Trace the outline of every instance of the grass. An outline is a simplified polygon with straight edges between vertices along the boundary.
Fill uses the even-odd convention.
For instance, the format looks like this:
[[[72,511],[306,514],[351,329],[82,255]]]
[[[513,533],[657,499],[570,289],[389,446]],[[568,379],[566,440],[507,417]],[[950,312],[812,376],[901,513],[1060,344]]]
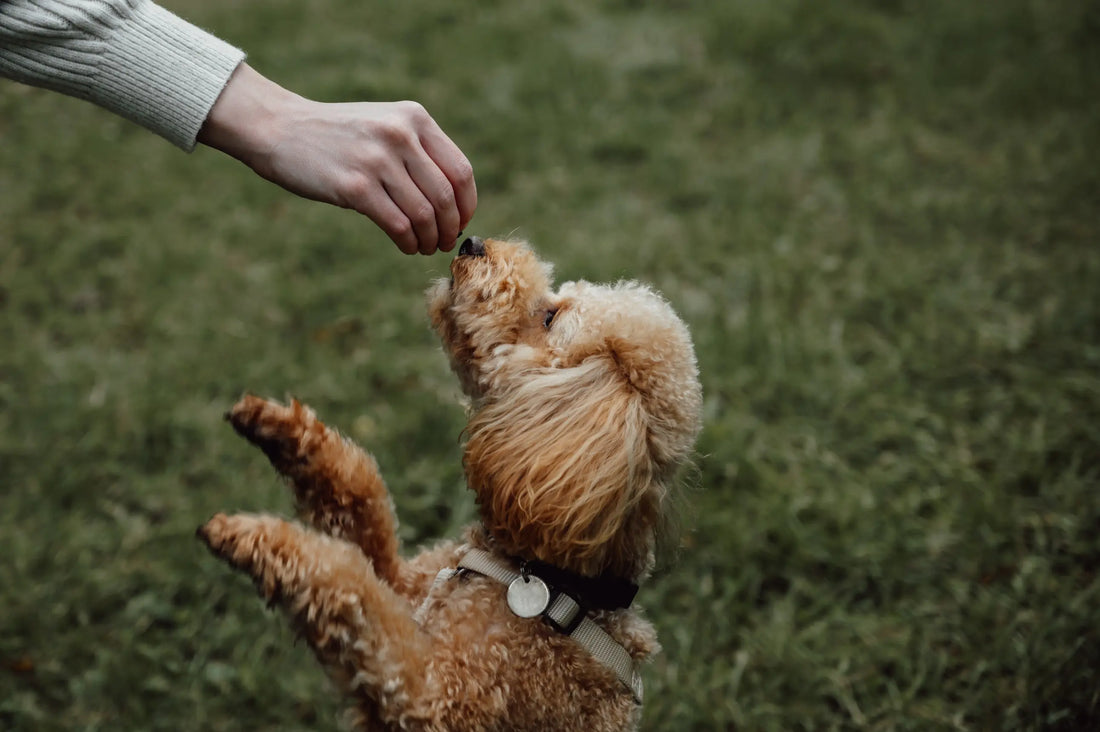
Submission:
[[[681,550],[643,589],[639,600],[659,628],[665,652],[647,671],[646,730],[1079,730],[1100,728],[1100,101],[1100,13],[1086,0],[779,2],[493,1],[464,6],[418,1],[275,0],[167,4],[248,50],[253,64],[288,87],[320,99],[418,98],[473,160],[482,202],[471,231],[525,236],[558,265],[560,278],[650,280],[681,310],[696,335],[707,411]],[[449,258],[407,259],[356,214],[294,199],[209,149],[188,157],[131,125],[73,100],[4,82],[0,95],[0,727],[15,730],[337,729],[338,702],[307,651],[240,578],[209,557],[191,534],[215,510],[290,511],[290,500],[263,461],[220,421],[241,390],[302,397],[377,455],[393,487],[406,543],[455,532],[475,514],[461,481],[457,388],[427,327],[420,294]]]

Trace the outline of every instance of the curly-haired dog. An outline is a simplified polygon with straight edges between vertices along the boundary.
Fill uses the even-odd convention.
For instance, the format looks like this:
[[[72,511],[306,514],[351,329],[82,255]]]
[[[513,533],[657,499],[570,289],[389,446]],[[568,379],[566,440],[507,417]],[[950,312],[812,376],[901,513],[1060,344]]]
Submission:
[[[658,648],[654,628],[630,607],[637,585],[652,569],[657,537],[667,512],[674,473],[691,451],[700,423],[701,394],[689,331],[660,296],[636,282],[605,286],[576,281],[551,291],[551,268],[522,243],[469,238],[451,264],[451,281],[439,280],[428,292],[431,319],[471,404],[464,458],[468,486],[476,495],[482,520],[459,542],[446,542],[406,560],[400,557],[390,499],[375,461],[296,402],[287,407],[246,395],[227,415],[238,432],[261,448],[292,485],[301,515],[313,529],[267,515],[216,515],[198,531],[213,552],[253,577],[264,598],[282,606],[336,681],[355,703],[357,726],[368,730],[624,730],[638,726],[642,690],[635,667]]]

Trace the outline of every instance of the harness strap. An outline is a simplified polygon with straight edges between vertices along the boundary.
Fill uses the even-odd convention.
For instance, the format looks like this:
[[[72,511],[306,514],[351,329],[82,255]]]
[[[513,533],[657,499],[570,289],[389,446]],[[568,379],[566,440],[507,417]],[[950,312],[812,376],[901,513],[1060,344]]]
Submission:
[[[641,705],[643,694],[643,683],[628,652],[594,621],[587,614],[576,600],[564,592],[556,591],[541,615],[557,629],[570,637],[591,653],[595,658],[613,671],[617,677],[632,693],[636,702]],[[508,586],[523,575],[514,570],[508,562],[489,552],[475,548],[469,550],[458,563],[458,568],[468,570],[495,580]]]

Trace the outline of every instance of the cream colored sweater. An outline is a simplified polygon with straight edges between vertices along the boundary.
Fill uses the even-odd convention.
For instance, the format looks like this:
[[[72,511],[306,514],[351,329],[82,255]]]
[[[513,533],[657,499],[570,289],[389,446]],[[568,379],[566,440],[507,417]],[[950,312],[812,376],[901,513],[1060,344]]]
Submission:
[[[160,135],[186,151],[192,149],[207,114],[243,57],[244,53],[147,0],[0,0],[0,76],[91,101]]]

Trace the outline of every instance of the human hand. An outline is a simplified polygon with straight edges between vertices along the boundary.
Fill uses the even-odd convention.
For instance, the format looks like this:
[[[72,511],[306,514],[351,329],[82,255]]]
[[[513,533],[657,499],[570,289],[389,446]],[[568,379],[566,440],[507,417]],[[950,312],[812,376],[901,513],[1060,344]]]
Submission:
[[[240,159],[258,174],[300,196],[356,210],[372,219],[406,254],[450,251],[478,205],[471,163],[418,103],[412,102],[324,104],[306,99],[287,91],[242,62],[210,112],[197,140]]]

